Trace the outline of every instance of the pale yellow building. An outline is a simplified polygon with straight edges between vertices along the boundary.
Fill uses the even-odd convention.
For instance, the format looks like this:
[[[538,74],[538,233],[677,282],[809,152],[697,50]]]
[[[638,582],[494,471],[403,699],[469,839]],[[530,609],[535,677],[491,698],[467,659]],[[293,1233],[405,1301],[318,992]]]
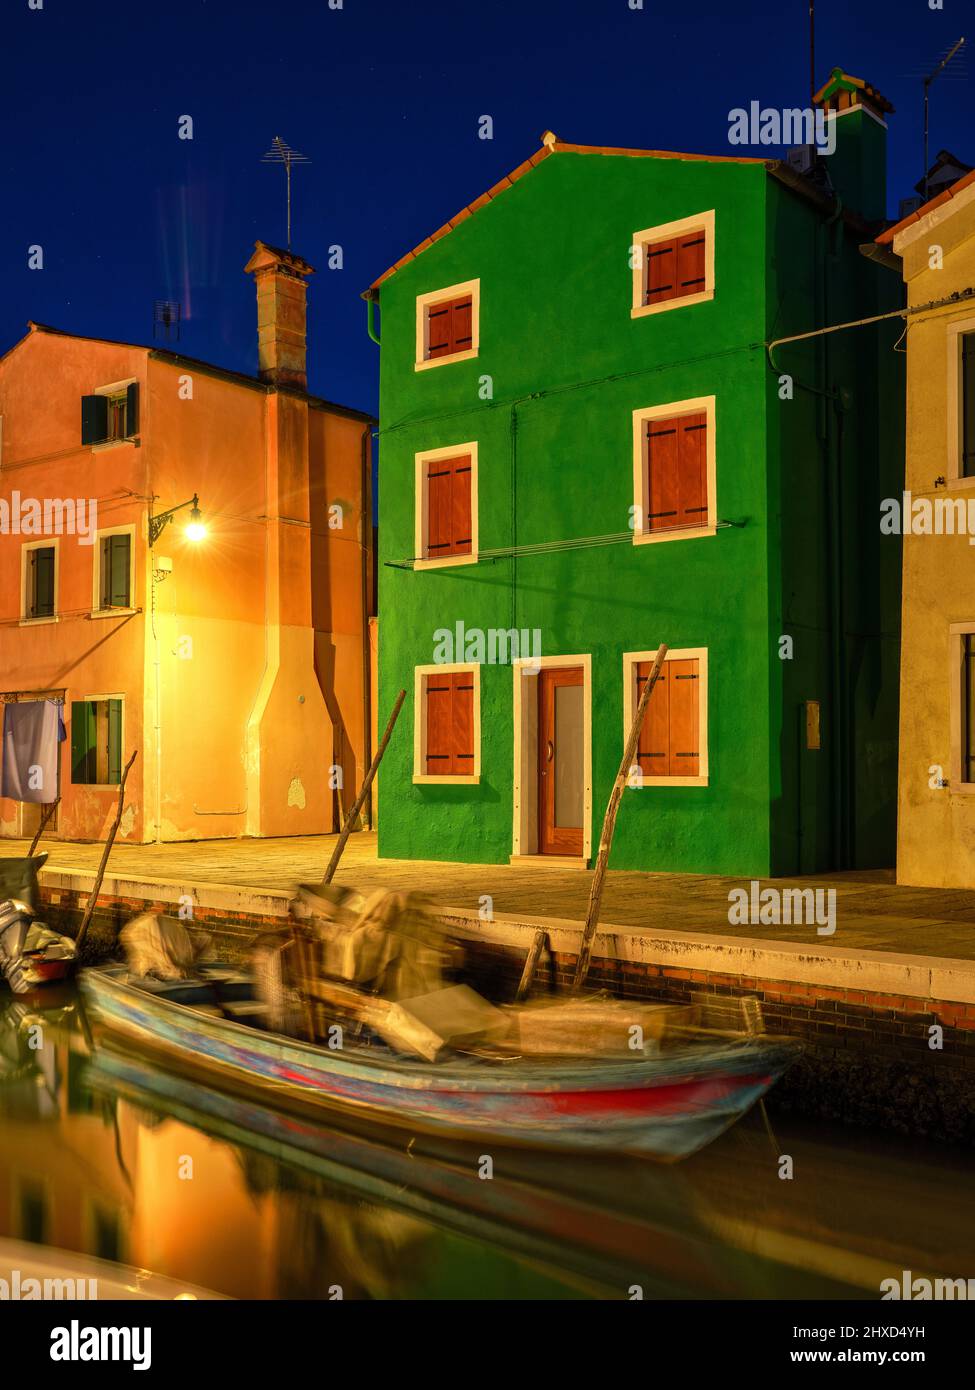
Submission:
[[[903,591],[897,875],[900,884],[975,888],[975,288],[975,170],[877,238],[902,258],[908,301],[906,454],[905,493],[898,511],[903,534]],[[884,524],[897,520],[898,509],[890,507]]]

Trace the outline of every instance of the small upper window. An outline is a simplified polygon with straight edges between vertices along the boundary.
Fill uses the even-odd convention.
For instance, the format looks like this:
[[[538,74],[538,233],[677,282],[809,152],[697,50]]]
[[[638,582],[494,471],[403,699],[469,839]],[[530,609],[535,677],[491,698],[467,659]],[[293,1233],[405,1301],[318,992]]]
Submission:
[[[701,215],[638,232],[633,239],[631,258],[633,269],[633,297],[631,316],[637,317],[663,309],[681,307],[713,298],[714,288],[713,264],[714,212],[710,211]]]
[[[463,360],[478,355],[479,281],[473,281],[417,297],[417,344],[416,365],[418,369],[441,362]]]
[[[130,439],[138,433],[138,383],[132,382],[118,389],[106,388],[91,395],[82,397],[82,444],[86,445],[115,442]]]

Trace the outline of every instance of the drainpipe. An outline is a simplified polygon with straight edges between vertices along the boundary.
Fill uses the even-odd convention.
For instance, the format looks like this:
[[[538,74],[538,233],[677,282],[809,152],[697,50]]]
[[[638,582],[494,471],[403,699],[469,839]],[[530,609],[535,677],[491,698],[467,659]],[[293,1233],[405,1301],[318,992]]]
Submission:
[[[369,338],[376,344],[381,346],[380,339],[375,328],[375,313],[376,301],[372,294],[366,296],[367,314],[367,330]]]
[[[831,830],[831,855],[833,869],[848,868],[848,779],[845,757],[848,729],[846,702],[845,647],[843,627],[842,504],[841,494],[842,402],[831,388],[829,340],[824,336],[822,340],[823,383],[832,401],[832,412],[824,399],[823,455],[827,481],[829,586],[828,599],[830,642],[830,680],[833,726],[830,740],[832,821]],[[822,267],[822,323],[829,323],[829,286],[828,261],[838,259],[838,252],[831,243],[842,212],[841,200],[837,198],[835,210],[823,225],[824,256],[819,260]],[[836,428],[835,447],[831,436],[834,421]]]
[[[361,440],[361,564],[362,658],[363,684],[363,778],[372,761],[371,726],[371,690],[370,599],[373,552],[372,543],[372,521],[373,507],[371,487],[371,464],[369,442],[371,424],[363,426]],[[363,811],[363,820],[366,828],[373,829],[372,792],[370,788]]]

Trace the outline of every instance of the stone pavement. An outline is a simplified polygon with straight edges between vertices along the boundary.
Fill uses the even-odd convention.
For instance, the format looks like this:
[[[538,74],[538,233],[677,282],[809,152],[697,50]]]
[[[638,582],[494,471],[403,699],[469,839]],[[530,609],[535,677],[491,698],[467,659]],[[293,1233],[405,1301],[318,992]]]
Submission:
[[[729,890],[748,886],[748,880],[717,876],[611,871],[607,877],[600,918],[602,929],[636,933],[652,930],[801,943],[827,953],[831,947],[975,960],[975,891],[897,887],[891,871],[864,871],[762,882],[778,888],[835,888],[837,929],[833,936],[818,936],[815,925],[733,925],[728,920]],[[422,891],[439,907],[478,910],[482,896],[490,896],[494,913],[581,921],[586,916],[591,872],[533,865],[485,865],[377,859],[375,833],[362,833],[351,836],[335,880],[367,888],[380,886]],[[115,846],[107,870],[108,877],[198,885],[216,884],[287,892],[295,883],[320,880],[334,845],[335,835],[262,840],[227,840]],[[49,853],[49,871],[95,873],[103,846],[50,840],[40,846]],[[29,842],[8,840],[0,844],[0,855],[26,854]]]

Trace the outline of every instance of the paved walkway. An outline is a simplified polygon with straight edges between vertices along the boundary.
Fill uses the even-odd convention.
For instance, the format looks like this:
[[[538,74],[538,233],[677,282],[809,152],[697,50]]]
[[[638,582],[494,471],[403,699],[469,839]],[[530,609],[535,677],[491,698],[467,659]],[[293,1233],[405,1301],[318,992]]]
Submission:
[[[608,874],[599,921],[603,927],[639,932],[648,928],[810,944],[820,951],[831,946],[975,960],[975,891],[896,887],[892,871],[872,871],[773,881],[774,887],[827,887],[836,889],[836,933],[819,937],[814,926],[733,925],[728,922],[729,890],[748,886],[748,881],[726,877],[614,871]],[[491,896],[495,913],[582,920],[585,916],[591,878],[590,872],[534,866],[484,865],[376,859],[376,835],[364,832],[350,837],[336,880],[364,887],[383,886],[422,891],[439,906],[478,909],[482,895]],[[263,840],[225,840],[114,847],[107,874],[126,878],[175,880],[188,885],[217,883],[243,887],[286,890],[298,882],[320,880],[334,845],[334,835]],[[96,872],[103,846],[52,841],[46,843],[51,870]],[[28,841],[0,841],[0,855],[26,854]]]

